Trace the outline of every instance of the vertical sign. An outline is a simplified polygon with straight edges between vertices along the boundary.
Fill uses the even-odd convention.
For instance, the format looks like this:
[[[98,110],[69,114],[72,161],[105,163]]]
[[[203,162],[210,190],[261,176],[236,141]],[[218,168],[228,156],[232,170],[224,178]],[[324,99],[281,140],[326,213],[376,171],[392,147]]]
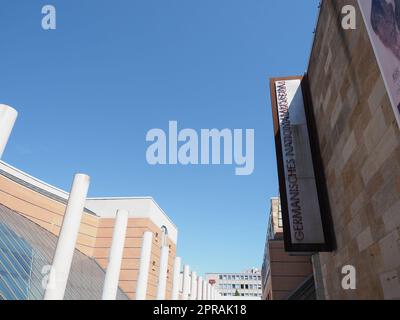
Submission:
[[[357,0],[362,13],[364,20],[382,75],[392,106],[397,122],[400,128],[400,1],[396,0]]]
[[[287,251],[298,252],[310,252],[327,251],[329,247],[321,213],[320,199],[314,169],[314,162],[310,140],[309,129],[302,88],[302,78],[294,77],[293,78],[271,79],[271,85],[272,111],[273,111],[278,168],[281,198],[282,214],[284,225],[284,231],[285,247]]]

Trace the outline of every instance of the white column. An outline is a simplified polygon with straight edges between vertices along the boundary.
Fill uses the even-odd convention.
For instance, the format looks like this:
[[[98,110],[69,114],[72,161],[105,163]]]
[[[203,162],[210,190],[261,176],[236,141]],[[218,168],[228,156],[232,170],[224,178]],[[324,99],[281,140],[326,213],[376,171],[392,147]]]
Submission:
[[[190,290],[190,277],[189,275],[190,269],[188,265],[184,265],[183,280],[183,290],[182,299],[184,300],[188,300],[188,298]]]
[[[0,104],[0,160],[2,157],[3,153],[6,146],[17,117],[18,115],[17,111],[9,106],[2,104]]]
[[[216,298],[215,286],[212,286],[212,300],[215,300]]]
[[[211,284],[209,283],[207,283],[207,300],[212,300],[211,293]]]
[[[153,234],[149,231],[144,232],[142,245],[140,263],[138,275],[136,291],[136,300],[146,300],[148,281],[149,271],[151,256],[152,240]]]
[[[166,289],[167,279],[168,261],[169,255],[169,247],[167,246],[163,246],[161,247],[160,258],[160,264],[159,275],[156,300],[165,300]]]
[[[90,182],[89,176],[82,174],[76,174],[74,178],[64,216],[63,221],[54,256],[52,264],[50,279],[44,296],[44,300],[61,300],[63,299],[70,271],[81,220]]]
[[[180,283],[180,278],[179,280],[181,264],[181,259],[180,257],[176,257],[174,263],[173,279],[172,296],[172,300],[178,300],[179,291]]]
[[[203,282],[202,277],[199,276],[197,279],[197,300],[202,300],[202,286]]]
[[[183,300],[183,269],[180,273],[179,278],[179,298],[177,299],[182,300]]]
[[[113,232],[112,244],[111,245],[109,259],[103,289],[102,300],[116,300],[118,290],[118,286],[122,261],[124,248],[129,215],[128,211],[124,210],[118,210],[116,214],[115,224]]]
[[[196,272],[193,271],[191,275],[191,289],[190,300],[196,300],[197,298],[197,276]]]
[[[207,284],[206,280],[203,280],[202,287],[202,300],[207,300]]]

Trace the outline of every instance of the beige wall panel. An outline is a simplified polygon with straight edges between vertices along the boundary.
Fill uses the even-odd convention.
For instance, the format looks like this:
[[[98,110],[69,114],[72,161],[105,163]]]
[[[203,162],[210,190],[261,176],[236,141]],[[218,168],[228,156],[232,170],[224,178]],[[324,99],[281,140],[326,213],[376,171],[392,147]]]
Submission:
[[[4,177],[0,176],[0,202],[7,207],[20,213],[27,218],[54,234],[58,236],[63,219],[65,209],[65,205],[18,184]],[[95,244],[97,229],[97,217],[84,213],[82,219],[77,242],[77,249],[87,255],[92,256],[93,248]]]

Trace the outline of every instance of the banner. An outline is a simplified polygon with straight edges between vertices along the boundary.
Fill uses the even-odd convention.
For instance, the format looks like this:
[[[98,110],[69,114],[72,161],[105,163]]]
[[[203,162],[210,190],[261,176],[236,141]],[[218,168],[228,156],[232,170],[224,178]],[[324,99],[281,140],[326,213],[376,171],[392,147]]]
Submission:
[[[382,75],[392,106],[397,122],[400,128],[400,0],[358,0],[359,6],[361,10],[365,23]]]
[[[277,155],[281,202],[284,230],[285,250],[291,252],[307,252],[330,251],[321,214],[321,203],[314,168],[314,163],[310,140],[309,129],[302,88],[302,78],[297,78],[271,79],[271,90],[275,135],[275,140]]]

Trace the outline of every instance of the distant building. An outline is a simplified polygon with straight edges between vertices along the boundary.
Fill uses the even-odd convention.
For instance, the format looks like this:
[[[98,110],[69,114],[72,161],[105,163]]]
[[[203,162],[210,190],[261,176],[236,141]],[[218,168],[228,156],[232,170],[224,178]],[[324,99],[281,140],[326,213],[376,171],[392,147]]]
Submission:
[[[206,281],[216,288],[221,296],[221,297],[238,296],[236,297],[251,298],[257,299],[261,298],[261,272],[257,269],[251,269],[245,271],[241,273],[206,273]]]
[[[313,271],[310,256],[293,256],[285,252],[283,238],[283,230],[282,215],[279,197],[271,198],[271,204],[270,217],[265,248],[263,265],[262,270],[262,296],[264,300],[280,300],[293,298],[300,299],[315,299],[315,293],[313,277]]]

